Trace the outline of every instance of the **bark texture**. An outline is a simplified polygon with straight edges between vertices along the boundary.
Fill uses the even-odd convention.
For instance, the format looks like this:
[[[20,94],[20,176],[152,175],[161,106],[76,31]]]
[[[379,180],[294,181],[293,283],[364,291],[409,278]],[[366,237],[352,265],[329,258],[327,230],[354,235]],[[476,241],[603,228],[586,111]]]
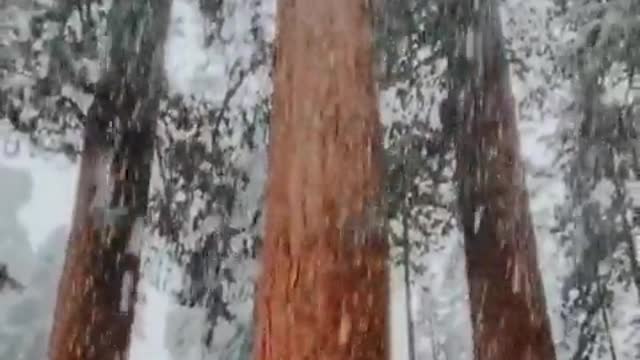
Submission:
[[[459,204],[464,232],[471,309],[475,360],[554,360],[555,354],[537,257],[536,240],[530,212],[525,179],[525,171],[521,158],[514,99],[509,79],[509,68],[504,56],[504,48],[497,1],[482,1],[477,9],[473,9],[471,1],[462,1],[466,6],[468,27],[464,33],[466,37],[458,39],[463,52],[459,55],[466,67],[461,89],[461,121],[458,134],[457,155],[459,186]]]
[[[318,0],[285,0],[278,3],[278,37],[276,46],[274,107],[270,147],[270,168],[267,189],[267,214],[262,276],[260,280],[257,303],[257,327],[254,358],[260,360],[371,360],[388,358],[387,315],[388,311],[387,242],[384,232],[381,204],[381,141],[376,87],[373,78],[371,19],[367,1]]]
[[[62,276],[60,281],[49,352],[51,360],[120,360],[126,358],[131,326],[134,317],[135,291],[138,278],[139,250],[147,202],[156,116],[163,87],[162,70],[163,48],[169,12],[169,0],[154,1],[140,0],[115,0],[111,11],[114,17],[124,21],[112,30],[112,45],[109,68],[97,87],[95,98],[87,117],[78,185],[71,232]]]

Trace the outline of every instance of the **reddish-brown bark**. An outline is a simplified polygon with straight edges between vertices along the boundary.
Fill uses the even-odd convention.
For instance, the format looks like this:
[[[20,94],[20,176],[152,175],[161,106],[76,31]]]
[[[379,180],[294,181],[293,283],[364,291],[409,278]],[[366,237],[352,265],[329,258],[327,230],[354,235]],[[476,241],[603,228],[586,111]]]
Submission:
[[[131,184],[143,180],[130,177],[133,171],[145,171],[139,168],[141,159],[128,158],[130,162],[138,162],[129,168],[117,163],[109,155],[109,150],[88,143],[83,151],[74,218],[63,272],[59,286],[57,303],[50,345],[50,355],[52,360],[124,359],[128,345],[130,329],[133,319],[133,310],[138,272],[138,252],[126,250],[131,239],[132,224],[107,224],[100,208],[91,209],[95,204],[96,193],[108,191],[114,194],[103,209],[108,209],[111,203],[118,201],[133,208],[138,206],[138,201],[131,199],[137,195]],[[143,208],[130,215],[139,219],[144,213]],[[109,173],[115,180],[111,183],[104,183]],[[130,277],[129,286],[125,285],[124,276]],[[127,303],[122,302],[122,298],[129,298]],[[123,196],[116,196],[119,191]]]
[[[270,148],[270,167],[266,199],[267,214],[262,276],[257,299],[257,337],[254,350],[255,360],[364,360],[387,359],[387,314],[388,310],[387,245],[381,224],[381,141],[376,89],[373,78],[371,21],[367,1],[318,0],[283,0],[278,5],[278,35],[275,68],[274,107]]]
[[[96,96],[88,114],[71,232],[62,275],[59,284],[57,301],[50,341],[49,355],[51,360],[126,360],[132,322],[134,317],[135,293],[139,268],[140,231],[146,211],[154,134],[154,123],[158,108],[162,75],[162,47],[169,11],[169,1],[153,1],[150,25],[145,31],[140,49],[140,55],[130,59],[112,50],[111,68],[98,86]],[[117,0],[112,5],[122,11],[132,11],[132,2]],[[136,223],[140,228],[133,230]]]
[[[554,360],[555,355],[541,278],[537,260],[536,240],[531,217],[525,179],[525,172],[521,157],[514,100],[509,79],[508,65],[503,54],[504,49],[496,3],[487,0],[482,7],[474,33],[474,50],[470,61],[472,72],[467,74],[466,84],[462,91],[463,101],[462,122],[457,145],[458,174],[460,185],[459,203],[464,231],[475,356],[475,360]]]

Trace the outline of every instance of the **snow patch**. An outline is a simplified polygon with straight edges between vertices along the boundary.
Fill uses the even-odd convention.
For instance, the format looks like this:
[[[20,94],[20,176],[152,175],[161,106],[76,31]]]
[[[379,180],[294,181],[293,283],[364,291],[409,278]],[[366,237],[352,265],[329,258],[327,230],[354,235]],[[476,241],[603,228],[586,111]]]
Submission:
[[[125,313],[129,312],[130,307],[131,303],[131,299],[133,292],[134,281],[134,277],[131,271],[127,270],[123,275],[122,282],[122,287],[120,293],[120,297],[119,310],[121,313]]]
[[[147,281],[143,278],[140,282],[138,288],[139,294],[135,312],[136,314],[133,326],[132,339],[129,354],[129,358],[133,360],[143,359],[164,360],[172,360],[169,353],[166,348],[165,334],[167,326],[166,315],[171,305],[171,302],[168,295],[156,289]]]
[[[29,200],[18,212],[18,218],[28,232],[28,239],[33,249],[37,250],[52,232],[61,225],[69,225],[75,196],[78,167],[63,156],[43,153],[33,148],[26,139],[19,137],[17,140],[19,144],[19,150],[14,154],[10,154],[0,151],[0,166],[18,170],[23,170],[30,173],[31,186]],[[4,145],[9,141],[7,129],[0,128],[0,149],[4,149]],[[55,209],[52,209],[51,205],[55,203]]]

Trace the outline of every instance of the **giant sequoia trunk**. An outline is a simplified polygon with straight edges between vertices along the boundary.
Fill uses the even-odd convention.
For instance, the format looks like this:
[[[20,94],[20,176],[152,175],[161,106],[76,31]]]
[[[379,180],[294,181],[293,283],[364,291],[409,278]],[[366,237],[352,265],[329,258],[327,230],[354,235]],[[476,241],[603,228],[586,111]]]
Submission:
[[[377,93],[373,79],[370,11],[365,0],[286,0],[278,2],[278,35],[275,66],[274,112],[271,134],[263,272],[257,300],[257,328],[254,357],[261,360],[292,360],[305,359],[364,360],[387,359],[387,314],[388,310],[387,245],[382,225],[381,197],[381,145]]]
[[[472,9],[472,0],[465,0],[462,11],[466,13],[467,28],[462,33],[465,37],[459,39],[459,64],[466,64],[460,77],[461,115],[457,146],[457,155],[459,186],[459,204],[465,239],[475,358],[479,360],[554,360],[555,356],[540,273],[538,269],[535,238],[525,181],[525,173],[521,158],[514,100],[509,79],[508,65],[504,56],[504,47],[497,2],[493,0],[475,2],[477,9]]]
[[[146,208],[155,127],[154,123],[162,90],[162,74],[163,44],[168,22],[169,0],[116,0],[111,10],[113,23],[109,24],[112,37],[109,68],[97,87],[95,97],[87,117],[77,195],[70,237],[62,276],[59,285],[54,322],[50,342],[50,359],[55,360],[125,359],[132,321],[139,262],[139,245]]]

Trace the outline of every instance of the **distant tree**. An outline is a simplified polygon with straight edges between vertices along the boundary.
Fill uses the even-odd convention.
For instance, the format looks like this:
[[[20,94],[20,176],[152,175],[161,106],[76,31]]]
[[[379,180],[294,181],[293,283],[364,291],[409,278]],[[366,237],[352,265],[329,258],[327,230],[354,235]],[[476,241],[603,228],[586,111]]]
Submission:
[[[638,264],[636,240],[638,224],[634,217],[633,189],[628,185],[640,179],[638,136],[640,125],[638,121],[637,73],[640,66],[640,54],[635,45],[640,39],[639,15],[640,7],[639,3],[616,0],[604,3],[591,0],[582,0],[574,2],[558,1],[557,14],[567,28],[578,35],[564,49],[562,65],[567,77],[572,77],[574,88],[573,113],[563,130],[563,164],[567,170],[565,181],[569,192],[567,200],[558,213],[558,229],[575,263],[563,286],[563,314],[566,343],[574,360],[638,356],[638,343],[618,350],[614,345],[612,330],[628,332],[636,339],[638,317],[613,307],[613,303],[629,296],[640,300],[640,268]],[[615,320],[617,311],[623,319]]]
[[[256,359],[387,359],[388,328],[387,241],[384,233],[381,197],[382,146],[375,83],[373,79],[372,23],[367,1],[313,0],[292,0],[278,3],[274,93],[266,203],[266,227],[262,274],[258,284],[254,355]]]
[[[1,33],[3,55],[0,65],[3,86],[0,90],[0,115],[12,125],[13,129],[28,136],[37,149],[64,153],[72,158],[79,154],[82,143],[82,135],[88,109],[96,90],[96,86],[109,51],[106,39],[107,16],[111,2],[88,0],[77,4],[72,1],[43,2],[35,1],[10,0],[2,3],[0,14],[5,21]]]
[[[191,3],[189,9],[197,23],[171,24],[177,28],[201,28],[204,41],[200,50],[208,54],[225,54],[223,58],[210,55],[201,66],[213,63],[227,67],[222,75],[205,71],[186,88],[170,87],[170,96],[161,108],[155,145],[157,180],[151,187],[149,210],[150,218],[149,229],[157,241],[146,251],[143,266],[153,285],[166,290],[181,307],[170,313],[171,321],[180,323],[168,330],[168,337],[175,340],[169,348],[172,356],[179,357],[198,352],[205,358],[223,358],[242,342],[226,340],[230,326],[244,336],[242,329],[253,328],[249,309],[253,305],[254,277],[262,236],[262,206],[266,168],[267,127],[270,113],[271,80],[267,75],[271,67],[271,39],[267,30],[273,23],[269,2],[259,0],[203,1]],[[193,321],[183,314],[194,314],[203,311],[203,323],[194,327],[194,333],[180,332],[182,326],[193,326]],[[166,283],[166,274],[177,268],[183,275],[179,283]],[[193,59],[192,54],[171,53],[173,58]],[[229,26],[241,18],[240,26]],[[170,41],[181,41],[180,34]]]
[[[448,193],[454,187],[453,174],[454,161],[452,128],[447,120],[446,106],[438,106],[442,97],[446,95],[446,82],[445,61],[448,53],[453,51],[455,43],[449,39],[455,32],[446,9],[447,0],[440,0],[428,2],[417,0],[373,1],[376,11],[376,42],[380,68],[379,81],[381,85],[385,131],[385,157],[388,169],[385,193],[388,199],[387,215],[391,225],[389,235],[392,245],[393,265],[403,267],[405,296],[404,310],[407,317],[407,346],[410,360],[427,354],[435,358],[453,350],[450,356],[461,356],[469,347],[459,341],[467,335],[457,326],[451,326],[452,322],[467,321],[466,313],[458,311],[441,312],[430,304],[423,304],[419,312],[414,311],[414,297],[434,297],[436,303],[441,301],[448,307],[466,307],[464,283],[447,287],[445,292],[429,278],[439,271],[451,272],[452,264],[446,261],[436,264],[428,261],[429,256],[445,251],[455,258],[457,243],[452,240],[456,235],[455,205]],[[419,353],[415,339],[431,332],[430,348],[423,348],[424,355]],[[434,269],[444,263],[448,263],[447,269]],[[439,336],[432,335],[435,328]]]

